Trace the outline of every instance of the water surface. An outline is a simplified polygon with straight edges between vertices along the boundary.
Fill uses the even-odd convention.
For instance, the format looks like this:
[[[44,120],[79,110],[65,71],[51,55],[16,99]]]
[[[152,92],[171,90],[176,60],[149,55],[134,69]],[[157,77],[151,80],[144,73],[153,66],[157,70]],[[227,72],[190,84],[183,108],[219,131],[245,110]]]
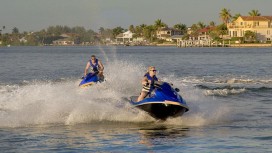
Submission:
[[[1,152],[257,152],[272,152],[271,142],[272,138],[272,123],[271,119],[272,87],[272,52],[271,48],[186,48],[164,47],[8,47],[10,48],[0,48],[0,148]],[[165,81],[173,83],[175,87],[180,88],[180,93],[187,102],[190,108],[189,112],[178,118],[170,119],[165,122],[158,122],[143,112],[134,108],[128,103],[127,98],[133,95],[138,95],[141,89],[140,80],[149,65],[155,65],[159,71],[158,77]],[[77,88],[83,74],[86,63],[93,53],[105,64],[106,82],[87,89]]]

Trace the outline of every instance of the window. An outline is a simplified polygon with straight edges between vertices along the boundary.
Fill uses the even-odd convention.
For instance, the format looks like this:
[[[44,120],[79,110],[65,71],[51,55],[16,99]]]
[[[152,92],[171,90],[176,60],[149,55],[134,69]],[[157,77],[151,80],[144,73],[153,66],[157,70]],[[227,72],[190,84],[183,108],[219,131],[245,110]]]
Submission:
[[[267,30],[267,35],[270,35],[270,30]]]
[[[241,27],[243,24],[243,22],[240,22]]]
[[[267,37],[267,41],[270,41],[272,39],[268,38]]]
[[[259,21],[258,23],[257,21],[252,24],[255,26],[259,26]]]
[[[233,37],[237,37],[237,31],[233,31]]]

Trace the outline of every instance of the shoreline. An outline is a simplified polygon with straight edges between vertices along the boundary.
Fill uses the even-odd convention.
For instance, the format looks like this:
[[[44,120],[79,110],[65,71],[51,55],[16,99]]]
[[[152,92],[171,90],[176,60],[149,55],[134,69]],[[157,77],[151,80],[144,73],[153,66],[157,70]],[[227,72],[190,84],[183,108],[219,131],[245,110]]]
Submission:
[[[220,48],[224,47],[231,48],[267,48],[272,47],[272,44],[230,44],[230,45],[228,44],[224,46],[220,45],[216,46],[196,46],[180,47],[175,44],[154,44],[152,45],[135,45],[138,46],[144,46],[149,47],[147,46],[160,47],[169,47],[186,48],[211,48],[209,47],[216,48]],[[66,47],[87,46],[123,46],[125,45],[48,45],[40,46],[42,45],[30,46],[23,46],[18,45],[20,46],[0,46],[0,48],[18,47],[42,47],[46,46],[57,47]],[[134,46],[125,46],[127,47],[136,47]]]
[[[233,47],[237,48],[242,47],[252,48],[256,47],[257,48],[268,47],[272,47],[272,44],[232,44],[228,47]]]

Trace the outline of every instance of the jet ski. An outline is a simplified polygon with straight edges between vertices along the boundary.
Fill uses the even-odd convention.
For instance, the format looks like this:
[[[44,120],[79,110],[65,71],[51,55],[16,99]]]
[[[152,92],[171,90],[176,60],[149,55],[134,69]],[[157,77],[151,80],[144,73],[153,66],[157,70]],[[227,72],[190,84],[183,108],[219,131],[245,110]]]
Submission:
[[[79,85],[81,87],[85,87],[90,86],[97,83],[99,81],[100,81],[99,77],[96,75],[99,73],[89,73],[84,77],[82,77],[82,80]]]
[[[132,96],[130,102],[133,106],[146,112],[151,116],[157,120],[165,120],[168,118],[172,118],[182,116],[185,112],[189,111],[189,107],[187,105],[185,100],[178,94],[179,90],[178,88],[173,88],[169,83],[165,82],[161,82],[157,87],[155,85],[155,88],[152,94],[141,101],[137,102],[136,103],[138,96]]]

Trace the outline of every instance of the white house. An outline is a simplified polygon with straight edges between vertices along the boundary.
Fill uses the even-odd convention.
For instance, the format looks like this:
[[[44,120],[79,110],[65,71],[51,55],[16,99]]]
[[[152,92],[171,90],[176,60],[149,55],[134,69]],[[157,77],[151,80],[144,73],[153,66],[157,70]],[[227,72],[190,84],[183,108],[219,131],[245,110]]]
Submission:
[[[23,37],[18,40],[22,43],[27,43],[27,39],[24,37]]]
[[[175,35],[180,35],[182,34],[181,30],[179,30],[174,28],[162,27],[164,28],[159,28],[156,33],[158,39],[160,39],[168,41],[174,41],[170,38]]]
[[[116,36],[116,42],[122,44],[129,43],[133,41],[133,33],[131,31],[127,31],[125,32],[120,34]]]
[[[70,36],[67,34],[61,34],[63,35],[59,35],[63,38],[61,39],[60,39],[53,41],[53,45],[65,46],[68,45],[74,45],[75,44],[71,37],[72,36]]]

